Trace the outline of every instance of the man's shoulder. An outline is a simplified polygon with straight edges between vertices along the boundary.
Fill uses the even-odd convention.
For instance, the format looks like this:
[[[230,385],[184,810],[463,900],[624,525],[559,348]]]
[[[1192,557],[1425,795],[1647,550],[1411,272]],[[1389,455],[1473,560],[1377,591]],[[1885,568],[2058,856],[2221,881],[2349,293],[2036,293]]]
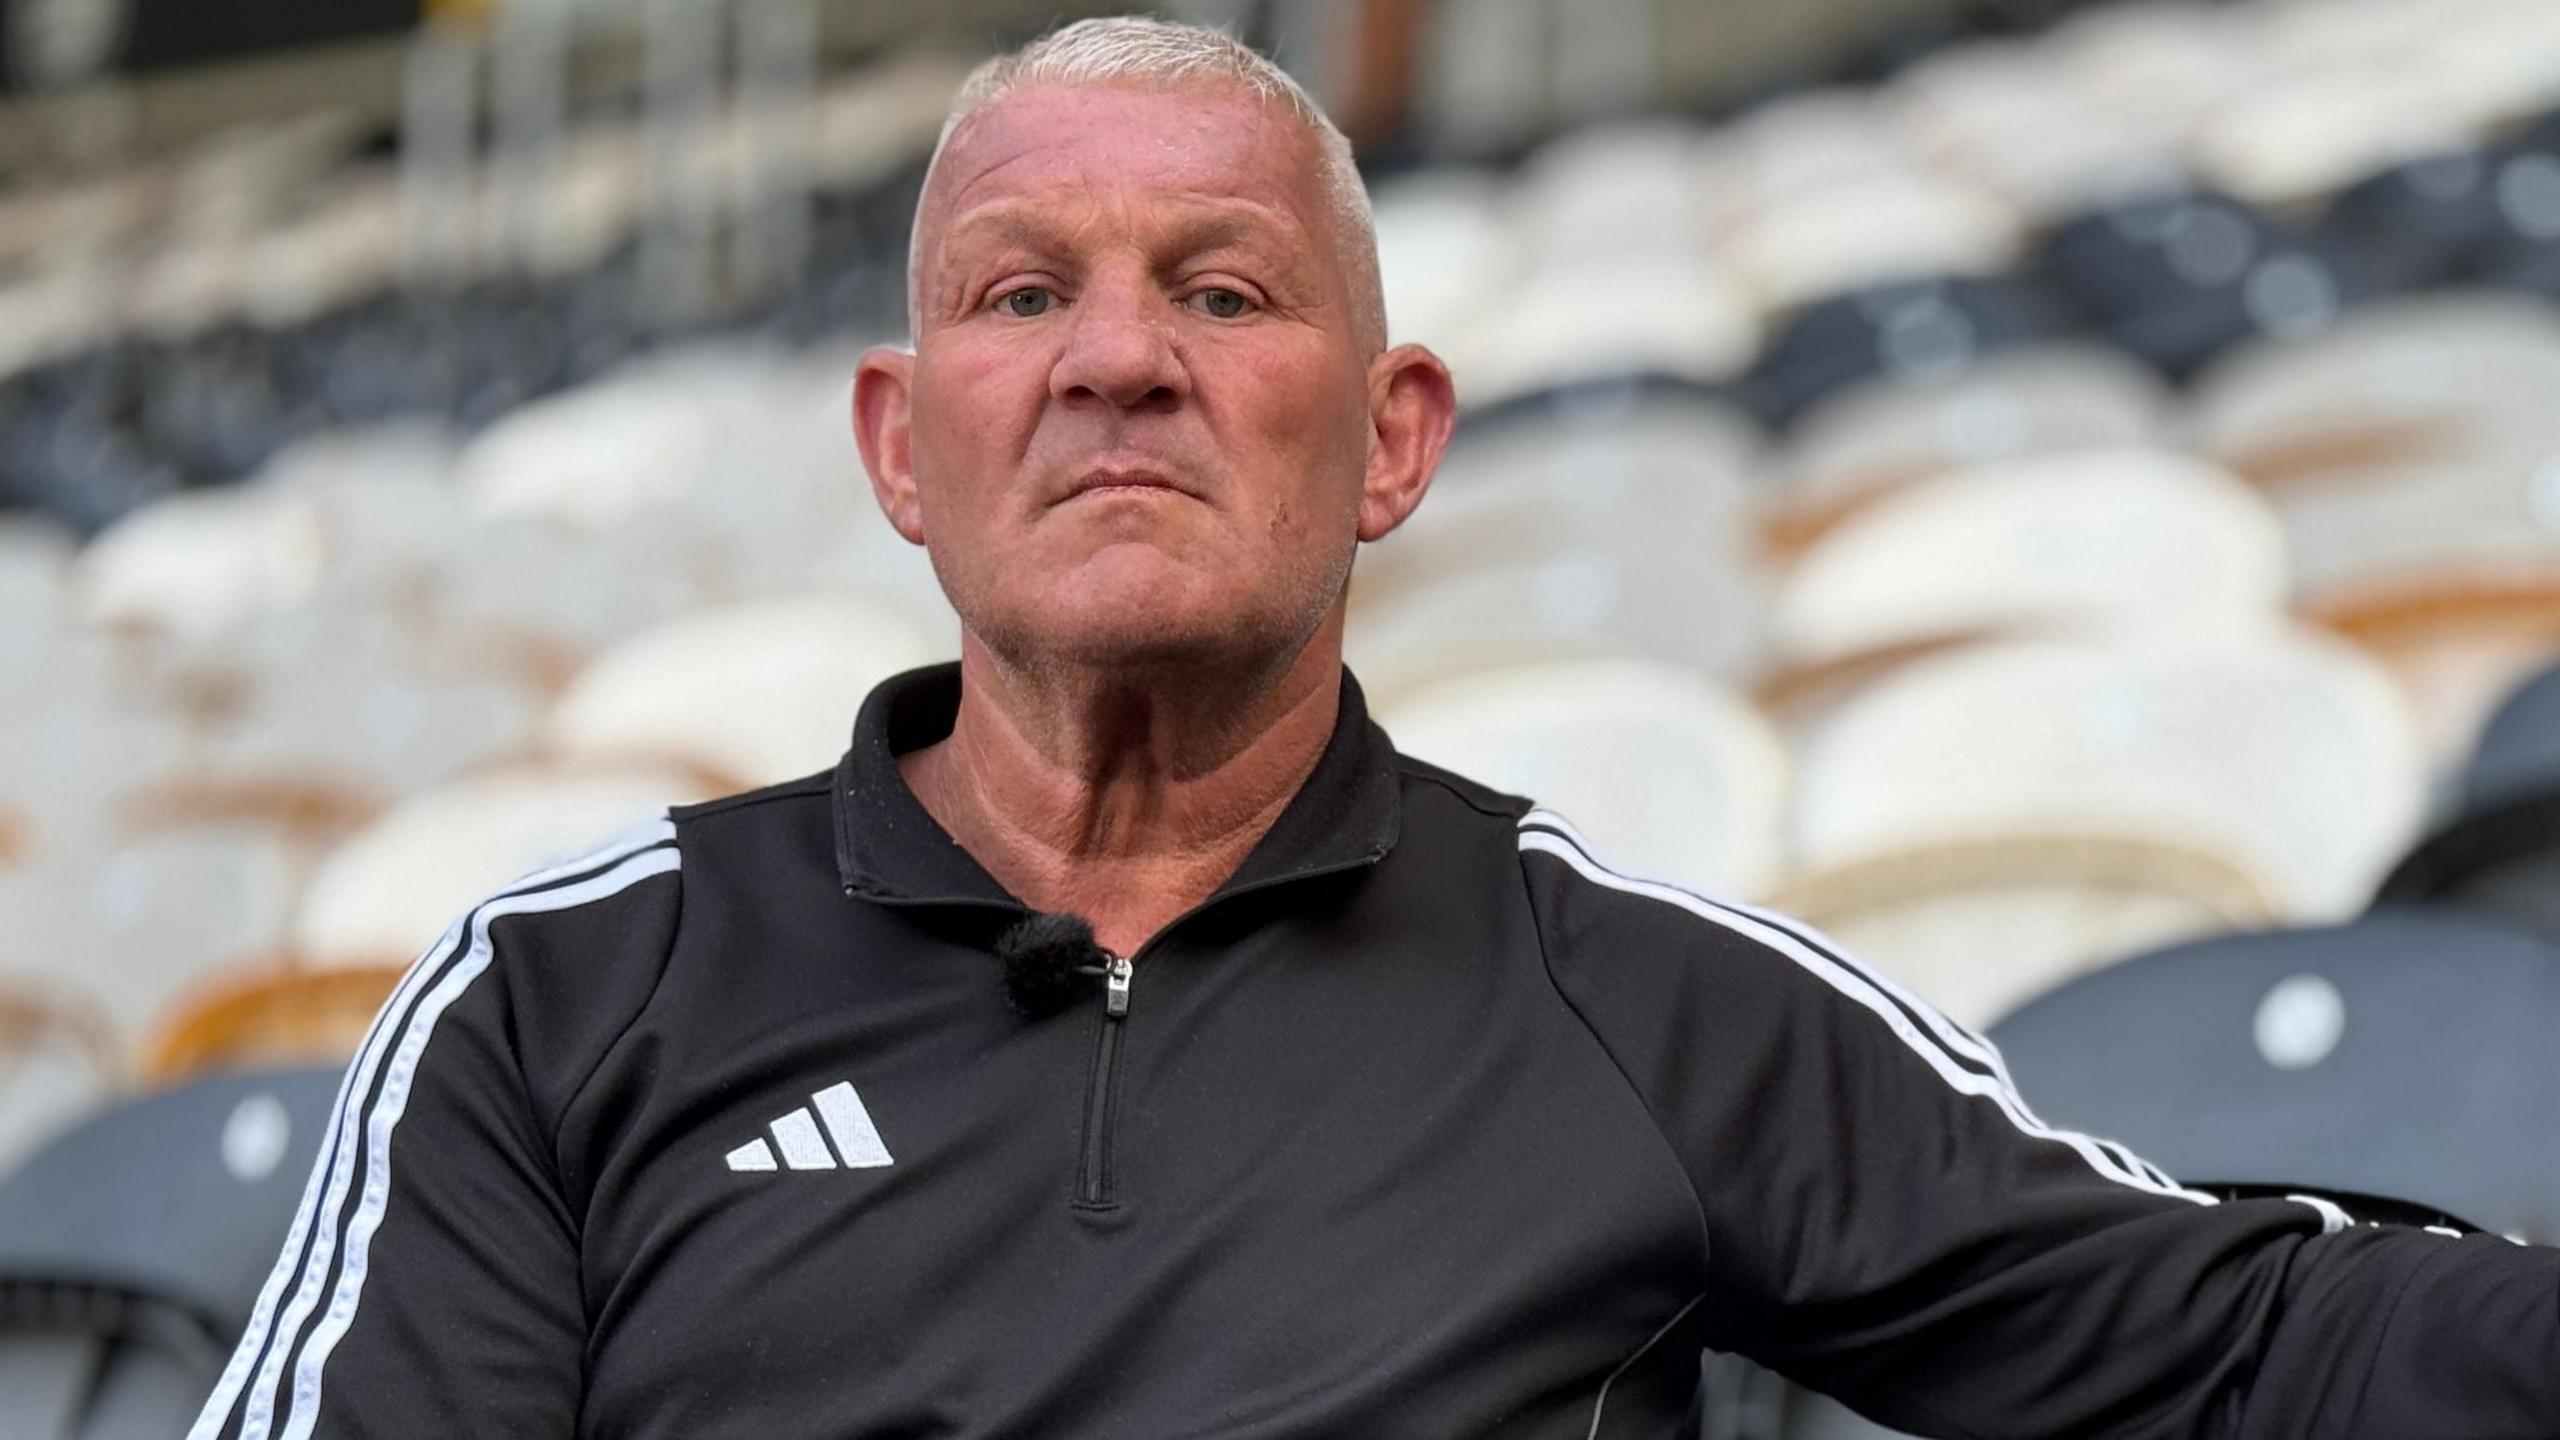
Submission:
[[[1441,799],[1451,801],[1461,812],[1472,811],[1483,818],[1513,825],[1536,808],[1532,800],[1512,794],[1398,750],[1393,760],[1407,801]]]
[[[668,818],[680,826],[698,819],[759,807],[814,800],[824,801],[829,795],[836,776],[834,766],[825,770],[745,791],[669,807]]]

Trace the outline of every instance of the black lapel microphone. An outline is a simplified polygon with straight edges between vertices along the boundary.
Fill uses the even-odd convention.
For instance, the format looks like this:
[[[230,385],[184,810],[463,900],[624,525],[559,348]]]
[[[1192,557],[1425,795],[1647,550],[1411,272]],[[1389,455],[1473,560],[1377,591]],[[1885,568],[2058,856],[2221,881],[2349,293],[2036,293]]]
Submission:
[[[1089,921],[1071,913],[1034,912],[1006,929],[995,943],[995,953],[1003,961],[1005,986],[1010,1006],[1025,1017],[1038,1018],[1057,1012],[1089,992],[1090,977],[1106,974],[1108,957],[1096,940]]]

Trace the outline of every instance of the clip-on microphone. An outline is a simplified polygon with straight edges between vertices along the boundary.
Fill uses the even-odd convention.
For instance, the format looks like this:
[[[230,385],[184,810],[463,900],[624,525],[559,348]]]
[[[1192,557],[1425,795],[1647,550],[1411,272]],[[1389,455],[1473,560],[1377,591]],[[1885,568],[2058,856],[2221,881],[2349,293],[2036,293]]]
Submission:
[[[1026,1017],[1038,1018],[1061,1010],[1085,992],[1086,977],[1107,974],[1107,956],[1096,940],[1089,921],[1070,913],[1037,912],[1010,926],[996,941],[995,954],[1003,961],[1005,985],[1010,1006]]]

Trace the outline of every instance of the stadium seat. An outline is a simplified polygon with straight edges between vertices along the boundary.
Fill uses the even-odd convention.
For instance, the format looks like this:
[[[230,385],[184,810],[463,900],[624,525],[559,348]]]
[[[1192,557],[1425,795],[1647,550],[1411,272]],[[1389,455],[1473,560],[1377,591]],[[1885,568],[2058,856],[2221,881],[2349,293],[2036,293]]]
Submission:
[[[2382,301],[2359,310],[2322,335],[2287,341],[2265,340],[2233,350],[2196,378],[2187,420],[2193,444],[2272,490],[2282,505],[2333,476],[2351,493],[2332,502],[2341,507],[2395,472],[2431,472],[2465,460],[2560,444],[2560,420],[2546,416],[2541,400],[2560,384],[2560,303],[2469,289]],[[2326,536],[2315,529],[2298,537],[2305,583],[2317,588],[2332,570],[2363,573],[2351,557],[2332,557]],[[2418,507],[2404,501],[2405,517],[2373,528],[2381,534],[2404,534]],[[2452,542],[2456,548],[2497,541],[2477,524]],[[2321,497],[2309,493],[2300,505],[2316,511]]]
[[[2560,652],[2560,568],[2547,564],[2491,563],[2353,588],[2338,588],[2300,603],[2304,616],[2352,641],[2385,664],[2416,712],[2429,756],[2439,765],[2453,764],[2502,696]],[[2448,498],[2460,492],[2448,484]]]
[[[2207,185],[2257,206],[2275,210],[2316,200],[2370,173],[2420,156],[2457,148],[2469,137],[2447,114],[2428,78],[2404,60],[2359,59],[2271,75],[2210,113],[2189,139],[2188,162]],[[2422,7],[2405,6],[2397,23],[2428,23],[2412,14]]]
[[[1751,107],[1705,136],[1698,154],[1695,181],[1711,236],[1726,233],[1750,216],[1797,195],[1878,174],[1907,171],[1913,162],[1906,148],[1864,88],[1829,86],[1790,90]]]
[[[1502,204],[1502,216],[1519,236],[1533,265],[1564,263],[1606,256],[1694,254],[1705,246],[1709,203],[1694,178],[1703,131],[1682,121],[1661,121],[1594,126],[1568,132],[1540,147],[1522,163]]]
[[[92,624],[130,627],[192,639],[209,638],[253,618],[297,605],[318,590],[325,548],[319,517],[305,505],[275,502],[262,493],[226,489],[173,496],[130,513],[85,545],[74,563],[71,581],[78,613]]]
[[[2141,949],[2202,935],[2278,923],[2278,902],[2237,856],[2198,841],[2177,841],[2094,816],[2078,823],[2014,824],[1999,834],[1913,842],[1871,850],[1857,858],[1800,869],[1771,893],[1772,907],[1802,919],[1889,973],[1963,1024],[1984,1025],[2048,986]]]
[[[350,596],[367,603],[416,605],[432,589],[435,563],[471,525],[461,494],[448,478],[455,447],[454,436],[439,423],[415,419],[318,431],[294,441],[270,456],[256,473],[241,482],[243,493],[312,507],[318,518],[322,559],[320,590],[326,604]]]
[[[2298,1184],[2394,1197],[2442,1209],[2496,1232],[2545,1244],[2560,1238],[2560,1194],[2547,1159],[2560,1142],[2546,1098],[2560,1078],[2547,1036],[2560,1017],[2560,949],[2544,938],[2460,911],[2388,906],[2339,926],[2223,936],[2128,960],[2030,1002],[1992,1030],[2023,1093],[2049,1122],[2118,1140],[2179,1178]],[[2460,1123],[2447,1123],[2447,1097],[2458,1097]]]
[[[290,950],[313,965],[332,967],[406,963],[432,942],[464,909],[510,880],[650,819],[670,805],[699,801],[723,792],[717,780],[673,765],[590,768],[531,764],[506,767],[429,789],[405,798],[323,859],[305,888],[290,925]]]
[[[2334,927],[2215,936],[2127,959],[2033,999],[1991,1029],[2020,1091],[2047,1123],[2117,1141],[2186,1184],[2223,1196],[2307,1194],[2343,1204],[2358,1217],[2482,1229],[2545,1245],[2560,1235],[2560,1194],[2547,1159],[2560,1141],[2546,1098],[2560,1077],[2547,1036],[2560,1018],[2560,948],[2541,938],[2458,912],[2395,906]],[[1729,1366],[1718,1378],[1730,1394],[1756,1383],[1761,1409],[1784,1417],[1751,1433],[1790,1440],[1892,1440],[1899,1436],[1827,1398],[1797,1389],[1774,1397],[1748,1367]],[[2447,1123],[2447,1096],[2460,1106],[2460,1123]]]
[[[1478,416],[1464,424],[1426,503],[1397,533],[1364,548],[1355,564],[1347,649],[1362,682],[1380,690],[1488,658],[1523,658],[1560,651],[1635,653],[1736,674],[1756,657],[1759,622],[1756,562],[1747,550],[1747,490],[1761,443],[1754,426],[1731,408],[1679,392],[1606,390],[1567,393],[1498,417]]]
[[[2454,812],[2392,870],[2378,894],[2383,903],[2439,903],[2498,917],[2560,938],[2560,667],[2550,667],[2506,698],[2485,727],[2461,777]]]
[[[852,716],[871,687],[894,673],[954,656],[935,631],[898,608],[849,590],[756,601],[694,613],[631,638],[600,656],[557,699],[544,728],[555,753],[588,759],[680,764],[713,776],[724,789],[746,790],[832,766],[846,748]]]
[[[1492,175],[1471,170],[1437,168],[1379,184],[1373,193],[1373,214],[1390,337],[1394,343],[1419,342],[1430,346],[1453,366],[1463,396],[1469,393],[1477,335],[1489,317],[1484,298],[1511,285],[1521,266],[1519,239],[1500,222],[1501,184]]]
[[[2473,290],[2391,302],[2360,313],[2320,340],[2239,349],[2202,377],[2191,420],[2198,443],[2265,484],[2287,529],[2301,611],[2367,646],[2391,665],[2421,711],[2432,754],[2449,763],[2466,744],[2497,697],[2560,645],[2560,526],[2553,523],[2551,459],[2560,453],[2560,425],[2542,399],[2560,379],[2560,313],[2546,300]]]
[[[362,819],[400,795],[523,753],[535,739],[543,697],[523,680],[419,622],[345,604],[281,615],[244,627],[223,646],[201,648],[186,666],[194,682],[220,691],[221,713],[205,725],[199,748],[178,783],[204,796],[223,789],[245,802],[261,791],[286,803],[289,823],[313,806],[333,826],[348,814]]]
[[[303,967],[287,956],[248,957],[175,993],[136,1058],[144,1083],[169,1086],[212,1073],[306,1065],[344,1065],[409,967],[407,962]]]
[[[2346,307],[2369,296],[2378,283],[2364,256],[2327,236],[2277,227],[2228,196],[2174,189],[2131,195],[2058,225],[2043,241],[2031,266],[2039,281],[2087,315],[2107,338],[2171,377],[2185,377],[2230,345],[2261,334],[2291,337],[2316,333],[2334,322]]]
[[[2257,635],[2144,644],[2052,640],[1975,648],[1916,663],[1847,702],[1804,742],[1792,831],[1800,864],[1822,869],[1934,843],[2048,834],[2146,837],[2224,857],[2261,887],[2281,915],[2326,918],[2353,913],[2420,822],[2426,779],[2409,716],[2384,674],[2347,645],[2274,629]]]
[[[2159,173],[2171,165],[2175,148],[2163,137],[2108,110],[2053,61],[2045,42],[2005,37],[1960,44],[1924,57],[1888,81],[1879,98],[1907,146],[1933,166],[1972,179],[1999,194],[2032,225],[2086,210],[2129,176]]]
[[[1774,311],[1879,285],[1925,277],[1994,275],[2014,261],[2022,242],[2022,217],[2003,199],[1982,186],[1912,168],[1872,171],[1783,195],[1736,219],[1715,241],[1709,252],[1739,277],[1764,308]]]
[[[462,536],[435,566],[436,588],[423,609],[423,622],[465,652],[471,667],[509,675],[544,693],[556,693],[588,659],[615,641],[695,608],[719,593],[721,559],[685,545],[681,512],[669,511],[660,523],[582,535],[554,525],[515,518],[484,521]]]
[[[609,377],[515,410],[470,442],[454,460],[454,481],[478,515],[533,518],[588,532],[610,529],[640,511],[668,504],[720,475],[726,445],[742,430],[736,419],[749,404],[755,387],[773,374],[771,355],[703,346],[700,353],[670,355],[635,364]]]
[[[1537,392],[1594,381],[1659,375],[1707,388],[1743,372],[1760,340],[1756,307],[1728,274],[1702,258],[1680,255],[1591,256],[1550,262],[1527,271],[1474,337],[1475,373],[1456,376],[1461,401],[1472,407],[1492,406]]]
[[[2491,0],[2456,11],[2459,22],[2433,26],[2424,38],[2422,72],[2432,84],[2439,103],[2464,123],[2483,132],[2518,126],[2546,112],[2560,92],[2560,26],[2550,8],[2527,0]]]
[[[1986,633],[2064,629],[2127,633],[2205,635],[2267,623],[2279,615],[2285,594],[2285,559],[2280,531],[2262,501],[2222,470],[2167,449],[2116,448],[2025,456],[1973,466],[1908,486],[1867,506],[1821,536],[1780,580],[1771,605],[1771,644],[1791,664],[1817,663],[1918,641]]]
[[[0,668],[31,655],[43,637],[65,619],[67,574],[77,546],[67,528],[47,516],[0,511]]]
[[[2039,56],[2057,70],[2057,80],[2139,133],[2165,138],[2184,137],[2203,116],[2257,84],[2262,74],[2257,45],[2260,18],[2254,7],[2197,3],[2192,0],[2154,0],[2150,2],[2085,6],[2065,16],[2038,41]]]
[[[94,998],[124,1048],[137,1043],[166,996],[235,957],[271,947],[283,939],[308,865],[299,847],[267,825],[204,824],[146,830],[97,849],[58,850],[0,875],[0,973],[79,988]]]
[[[2155,375],[2115,350],[2066,343],[2025,346],[1988,355],[1944,377],[1878,377],[1837,393],[1797,420],[1774,463],[1775,481],[1763,505],[1762,530],[1776,553],[1793,556],[1859,507],[1901,487],[1963,466],[2015,456],[2161,443],[2169,416],[2169,396]]]
[[[226,1076],[135,1099],[92,1118],[28,1158],[0,1183],[0,1412],[8,1415],[11,1435],[57,1440],[166,1440],[184,1433],[249,1317],[319,1148],[339,1077],[335,1067]]]
[[[9,714],[8,744],[0,745],[0,802],[19,827],[22,858],[64,853],[103,843],[116,826],[118,811],[132,792],[169,777],[188,753],[191,736],[185,720],[139,693],[131,682],[129,655],[95,637],[73,633],[40,654],[40,668],[16,676],[0,669],[0,703]]]
[[[1776,876],[1787,780],[1785,752],[1772,731],[1740,698],[1696,673],[1641,659],[1598,658],[1485,669],[1381,699],[1377,718],[1402,751],[1552,808],[1591,836],[1600,856],[1633,872],[1737,896],[1759,895]]]
[[[2458,144],[2385,168],[2344,187],[2327,206],[2319,222],[2322,232],[2365,255],[2393,291],[2407,291],[2458,283],[2474,275],[2481,256],[2506,230],[2498,183],[2506,157],[2475,146]]]
[[[0,955],[0,1177],[25,1154],[115,1094],[127,1081],[126,1055],[101,1007],[81,989],[62,980],[38,978],[22,966],[23,953],[14,938]]]
[[[1888,282],[1818,300],[1791,313],[1762,349],[1740,387],[1751,406],[1774,427],[1786,428],[1824,398],[1875,377],[1924,381],[1951,379],[1990,354],[2007,348],[2061,339],[2074,324],[2046,293],[2017,279],[1940,278]]]

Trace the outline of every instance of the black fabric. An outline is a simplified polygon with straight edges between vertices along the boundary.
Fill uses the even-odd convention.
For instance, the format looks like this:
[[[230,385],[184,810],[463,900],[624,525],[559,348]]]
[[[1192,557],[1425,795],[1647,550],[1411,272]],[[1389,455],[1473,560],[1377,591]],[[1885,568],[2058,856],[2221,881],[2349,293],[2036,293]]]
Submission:
[[[895,754],[947,730],[958,697],[954,672],[928,669],[875,691],[837,769],[673,814],[475,909],[393,1001],[269,1298],[208,1407],[210,1435],[609,1437],[1666,1437],[1692,1422],[1704,1347],[1744,1352],[1904,1427],[1961,1436],[2546,1437],[2560,1408],[2560,1271],[2551,1252],[2404,1230],[2331,1233],[2319,1210],[2278,1199],[2205,1206],[2123,1151],[2039,1129],[1986,1046],[1788,924],[1607,871],[1560,819],[1393,751],[1344,677],[1342,718],[1308,784],[1226,886],[1155,936],[1082,999],[1040,1019],[1006,1005],[993,939],[1023,913],[929,818],[895,774]]]

